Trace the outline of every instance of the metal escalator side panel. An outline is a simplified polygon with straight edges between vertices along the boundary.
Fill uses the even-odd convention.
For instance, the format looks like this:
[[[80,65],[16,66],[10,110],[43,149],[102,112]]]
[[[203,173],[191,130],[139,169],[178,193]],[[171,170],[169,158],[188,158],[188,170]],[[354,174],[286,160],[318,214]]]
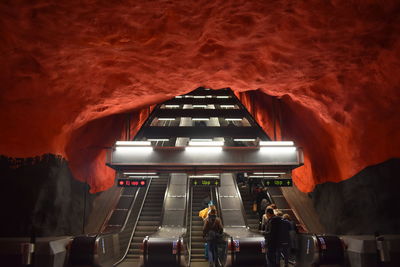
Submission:
[[[185,220],[187,199],[187,175],[180,173],[172,173],[169,179],[168,185],[164,195],[163,208],[161,218],[161,225],[157,231],[149,237],[147,244],[147,250],[143,256],[146,259],[145,266],[155,266],[163,264],[170,266],[176,266],[185,261],[181,252],[182,244],[182,237],[186,230]]]
[[[222,173],[221,176],[221,186],[216,190],[218,191],[219,205],[221,215],[225,228],[235,227],[239,227],[246,228],[246,221],[244,215],[243,203],[242,203],[237,190],[236,182],[231,173]]]
[[[185,221],[187,189],[187,175],[182,173],[172,173],[171,176],[167,191],[166,192],[166,196],[164,200],[162,222],[162,227],[180,227],[184,228]]]

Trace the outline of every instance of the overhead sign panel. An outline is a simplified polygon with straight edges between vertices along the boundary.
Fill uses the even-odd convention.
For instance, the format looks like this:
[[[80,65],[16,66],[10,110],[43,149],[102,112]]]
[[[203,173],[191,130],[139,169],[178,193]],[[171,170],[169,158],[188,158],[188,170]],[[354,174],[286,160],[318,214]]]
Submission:
[[[191,185],[194,186],[220,186],[220,179],[216,178],[191,178]]]
[[[142,179],[118,179],[118,186],[121,187],[145,187],[147,185],[147,181]]]
[[[265,185],[268,187],[289,187],[293,186],[293,182],[292,179],[269,179],[265,181]]]

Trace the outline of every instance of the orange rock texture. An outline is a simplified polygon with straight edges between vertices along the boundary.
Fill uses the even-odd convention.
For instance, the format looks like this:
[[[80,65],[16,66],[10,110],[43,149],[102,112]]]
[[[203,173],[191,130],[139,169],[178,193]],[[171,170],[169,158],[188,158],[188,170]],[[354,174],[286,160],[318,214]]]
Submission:
[[[253,112],[261,125],[273,137],[272,120],[279,112],[280,126],[275,137],[293,140],[304,149],[306,164],[294,172],[296,185],[304,192],[311,191],[317,183],[347,179],[365,167],[400,155],[400,2],[396,0],[318,0],[296,1],[282,0],[150,1],[103,1],[99,0],[65,1],[51,1],[5,0],[0,2],[0,124],[0,154],[12,157],[27,157],[48,153],[61,154],[67,159],[76,178],[91,184],[91,192],[103,191],[112,185],[115,174],[104,165],[105,148],[124,135],[129,113],[133,133],[148,114],[148,106],[190,91],[200,86],[215,88],[231,87]],[[272,109],[270,103],[275,103],[278,108]]]

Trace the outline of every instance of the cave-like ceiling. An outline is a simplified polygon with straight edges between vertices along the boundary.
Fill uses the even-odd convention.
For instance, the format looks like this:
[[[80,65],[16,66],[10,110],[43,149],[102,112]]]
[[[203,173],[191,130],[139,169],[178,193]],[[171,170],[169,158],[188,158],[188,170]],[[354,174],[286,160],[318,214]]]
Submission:
[[[90,182],[93,192],[107,189],[113,182],[113,172],[104,165],[104,147],[111,145],[120,135],[126,116],[121,115],[190,91],[200,86],[215,88],[231,87],[235,92],[258,90],[254,98],[242,93],[243,102],[257,107],[256,116],[267,132],[271,132],[266,103],[272,99],[280,99],[284,121],[282,128],[287,139],[291,139],[304,148],[307,164],[294,172],[296,185],[303,191],[310,191],[316,183],[345,180],[365,167],[400,155],[400,2],[396,0],[277,1],[273,0],[246,1],[240,0],[198,1],[49,1],[0,1],[0,121],[0,154],[12,157],[29,157],[46,153],[60,154],[67,158],[76,178]],[[132,117],[136,124],[144,120],[146,112],[134,112]]]

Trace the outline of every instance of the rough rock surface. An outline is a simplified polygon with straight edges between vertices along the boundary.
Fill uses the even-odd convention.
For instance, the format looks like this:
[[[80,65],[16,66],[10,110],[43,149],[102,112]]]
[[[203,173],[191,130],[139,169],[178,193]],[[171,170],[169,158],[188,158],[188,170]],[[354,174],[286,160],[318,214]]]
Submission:
[[[311,195],[321,221],[329,233],[342,234],[373,234],[377,232],[381,234],[400,234],[400,196],[397,191],[400,186],[400,181],[397,174],[400,172],[400,159],[391,159],[381,164],[368,167],[353,177],[344,181],[337,183],[326,183],[317,185]]]
[[[104,164],[104,147],[110,146],[123,132],[124,113],[136,111],[131,118],[136,127],[144,120],[146,113],[137,110],[202,86],[213,88],[229,87],[238,92],[248,92],[258,89],[253,103],[258,121],[271,134],[271,126],[266,103],[272,98],[280,103],[283,139],[291,139],[304,148],[306,165],[295,172],[295,184],[304,192],[311,191],[316,184],[328,181],[337,182],[349,178],[367,166],[400,156],[400,75],[400,2],[396,0],[379,1],[339,0],[280,1],[270,0],[246,1],[242,0],[228,1],[167,1],[103,1],[97,0],[69,1],[51,1],[6,0],[0,2],[0,124],[0,154],[12,157],[30,157],[47,153],[59,154],[68,159],[75,177],[82,181],[88,180],[94,193],[112,186],[114,175]],[[244,100],[254,93],[243,93]]]
[[[0,188],[0,209],[4,215],[0,221],[0,237],[7,237],[31,236],[32,230],[37,237],[48,236],[57,236],[82,234],[84,221],[86,222],[91,209],[91,204],[94,198],[97,194],[89,194],[87,185],[73,178],[66,161],[58,156],[47,154],[40,157],[19,159],[0,157],[0,168],[2,185]],[[34,182],[31,181],[34,176]]]

